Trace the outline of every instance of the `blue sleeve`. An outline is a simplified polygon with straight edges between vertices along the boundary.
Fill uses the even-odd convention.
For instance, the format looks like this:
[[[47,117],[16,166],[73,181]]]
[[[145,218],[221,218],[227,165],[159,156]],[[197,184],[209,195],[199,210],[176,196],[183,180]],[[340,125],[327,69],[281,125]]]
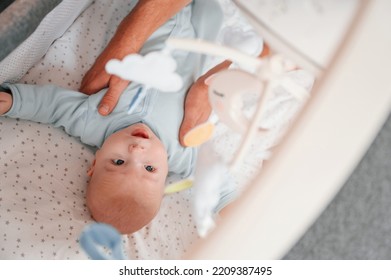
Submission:
[[[81,93],[51,85],[46,85],[42,86],[21,84],[2,84],[3,87],[10,90],[13,97],[13,103],[11,109],[4,115],[13,118],[18,118],[43,123],[53,124],[56,127],[63,127],[68,134],[78,137],[83,135],[87,119],[88,111],[88,107],[87,96]]]

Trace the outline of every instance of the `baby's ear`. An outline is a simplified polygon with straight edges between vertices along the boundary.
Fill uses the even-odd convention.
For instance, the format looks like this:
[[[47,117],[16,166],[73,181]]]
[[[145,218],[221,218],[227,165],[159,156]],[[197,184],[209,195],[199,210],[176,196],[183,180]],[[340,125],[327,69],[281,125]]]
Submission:
[[[93,162],[87,171],[87,175],[90,177],[92,176],[94,171],[96,159],[95,161],[95,158]]]

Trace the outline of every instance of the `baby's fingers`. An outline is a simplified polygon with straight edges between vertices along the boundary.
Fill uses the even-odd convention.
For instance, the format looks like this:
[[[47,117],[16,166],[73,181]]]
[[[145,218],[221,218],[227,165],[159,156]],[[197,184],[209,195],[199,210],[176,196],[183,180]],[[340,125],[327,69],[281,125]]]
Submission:
[[[0,92],[0,115],[2,115],[6,113],[10,110],[11,107],[13,102],[12,97],[10,94],[4,92]]]

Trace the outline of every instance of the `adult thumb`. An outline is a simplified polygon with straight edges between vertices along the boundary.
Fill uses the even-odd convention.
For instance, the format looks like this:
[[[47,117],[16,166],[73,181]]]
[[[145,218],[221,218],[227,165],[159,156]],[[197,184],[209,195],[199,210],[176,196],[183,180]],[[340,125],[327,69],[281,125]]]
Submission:
[[[115,76],[112,76],[109,83],[109,87],[107,91],[103,97],[98,107],[98,112],[103,116],[109,115],[114,109],[117,104],[120,97],[123,92],[129,84],[129,81],[123,80]]]

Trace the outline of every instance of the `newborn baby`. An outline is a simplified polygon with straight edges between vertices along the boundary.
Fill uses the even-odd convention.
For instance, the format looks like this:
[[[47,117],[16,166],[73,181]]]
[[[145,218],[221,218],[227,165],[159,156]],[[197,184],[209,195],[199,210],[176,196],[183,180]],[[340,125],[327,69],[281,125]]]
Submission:
[[[87,174],[91,176],[87,190],[87,205],[95,221],[111,224],[123,234],[132,233],[149,223],[158,211],[163,195],[166,178],[169,172],[185,177],[191,175],[196,158],[196,149],[182,147],[178,140],[178,132],[183,117],[184,99],[188,88],[192,84],[195,61],[193,54],[181,51],[172,51],[172,55],[178,64],[177,71],[182,78],[185,85],[177,92],[167,92],[163,93],[151,88],[147,90],[146,96],[134,109],[131,114],[127,113],[129,104],[143,85],[132,82],[122,95],[114,111],[108,116],[102,117],[97,110],[98,105],[106,90],[90,96],[74,91],[50,85],[3,84],[0,90],[0,115],[52,124],[57,127],[63,127],[67,133],[80,138],[83,143],[97,147],[95,158]],[[147,41],[140,53],[144,55],[149,52],[161,50],[169,37],[194,38],[195,34],[191,19],[191,5],[189,5],[156,31]]]

